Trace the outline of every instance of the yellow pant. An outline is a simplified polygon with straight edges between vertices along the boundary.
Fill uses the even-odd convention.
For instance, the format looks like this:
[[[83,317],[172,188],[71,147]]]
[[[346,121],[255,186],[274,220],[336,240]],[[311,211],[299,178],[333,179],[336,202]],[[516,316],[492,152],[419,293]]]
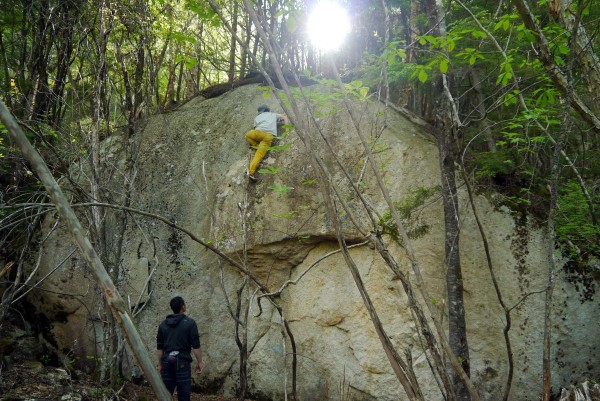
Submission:
[[[258,146],[257,150],[249,166],[249,174],[253,176],[260,163],[265,156],[274,138],[272,134],[268,133],[258,130],[251,130],[246,133],[246,139],[250,145],[254,146]]]

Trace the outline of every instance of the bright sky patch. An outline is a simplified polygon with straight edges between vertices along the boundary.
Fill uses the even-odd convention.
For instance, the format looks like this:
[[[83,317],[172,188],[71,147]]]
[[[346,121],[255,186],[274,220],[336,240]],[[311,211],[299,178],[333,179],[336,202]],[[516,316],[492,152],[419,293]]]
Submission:
[[[309,37],[313,45],[325,52],[338,50],[343,43],[346,36],[350,30],[350,22],[346,10],[338,4],[330,1],[322,1],[314,7],[309,17],[307,26]]]

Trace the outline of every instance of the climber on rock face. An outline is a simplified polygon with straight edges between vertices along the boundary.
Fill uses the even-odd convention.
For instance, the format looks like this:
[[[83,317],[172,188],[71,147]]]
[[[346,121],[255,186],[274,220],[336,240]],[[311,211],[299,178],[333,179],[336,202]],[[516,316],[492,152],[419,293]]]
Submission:
[[[273,139],[277,137],[277,126],[278,122],[289,123],[287,116],[271,112],[267,105],[262,105],[258,107],[258,114],[254,120],[254,129],[246,133],[246,139],[251,146],[257,146],[257,150],[250,164],[247,172],[248,176],[251,181],[256,181],[255,173],[260,163],[266,154],[272,143]]]

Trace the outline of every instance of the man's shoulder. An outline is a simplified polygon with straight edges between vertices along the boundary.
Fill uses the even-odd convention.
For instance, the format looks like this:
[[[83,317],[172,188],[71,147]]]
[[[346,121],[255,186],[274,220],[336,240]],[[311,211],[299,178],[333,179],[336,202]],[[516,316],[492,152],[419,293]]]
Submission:
[[[185,324],[191,324],[195,325],[196,323],[194,319],[188,316],[187,316],[181,320],[183,321],[181,322],[185,322]]]

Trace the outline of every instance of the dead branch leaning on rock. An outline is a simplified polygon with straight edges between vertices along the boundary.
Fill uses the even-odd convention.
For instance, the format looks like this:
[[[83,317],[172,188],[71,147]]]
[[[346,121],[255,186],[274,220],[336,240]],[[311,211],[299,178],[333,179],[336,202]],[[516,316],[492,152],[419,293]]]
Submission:
[[[150,382],[161,401],[169,401],[171,397],[152,363],[139,334],[126,308],[123,300],[113,283],[104,266],[86,235],[78,219],[44,161],[28,140],[23,132],[2,101],[0,101],[0,119],[8,129],[9,136],[19,148],[24,156],[31,164],[66,223],[74,240],[80,249],[82,254],[90,266],[98,283],[102,289],[108,304],[116,319],[146,377]]]

